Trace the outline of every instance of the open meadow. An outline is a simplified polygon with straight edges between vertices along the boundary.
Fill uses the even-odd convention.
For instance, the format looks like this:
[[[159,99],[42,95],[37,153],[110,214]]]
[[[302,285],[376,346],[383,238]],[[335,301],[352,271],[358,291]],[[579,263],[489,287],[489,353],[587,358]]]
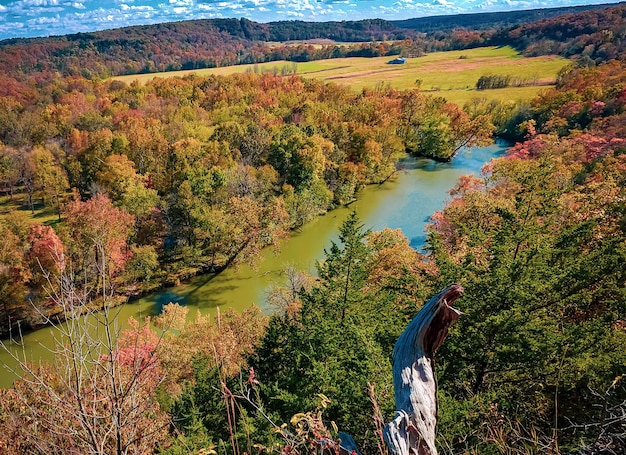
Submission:
[[[34,211],[31,211],[28,202],[28,197],[22,187],[18,187],[15,194],[12,198],[7,195],[0,196],[0,220],[5,219],[8,214],[12,213],[14,217],[17,217],[21,223],[29,224],[40,224],[52,226],[57,224],[59,220],[58,213],[56,207],[50,205],[42,204],[40,198],[36,198],[33,205]],[[70,194],[68,193],[65,199],[69,199]]]
[[[398,89],[418,87],[425,91],[431,91],[461,105],[470,99],[478,96],[490,99],[504,100],[530,99],[546,86],[554,83],[559,70],[569,64],[569,60],[556,56],[524,57],[510,47],[485,47],[459,51],[438,52],[415,58],[407,58],[404,64],[389,64],[390,57],[362,58],[362,57],[321,60],[301,63],[282,61],[208,69],[121,76],[114,78],[129,83],[135,80],[143,83],[157,77],[180,77],[193,73],[200,75],[224,75],[247,72],[269,72],[273,74],[290,74],[295,73],[314,78],[350,86],[356,91],[366,87],[372,88],[382,84]],[[500,75],[519,79],[525,86],[491,90],[476,91],[475,86],[479,78],[485,75]]]

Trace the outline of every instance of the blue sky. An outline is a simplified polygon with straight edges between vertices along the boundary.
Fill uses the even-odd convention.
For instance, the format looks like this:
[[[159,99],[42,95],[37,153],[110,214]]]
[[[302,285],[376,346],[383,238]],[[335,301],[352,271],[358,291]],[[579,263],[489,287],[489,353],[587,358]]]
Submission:
[[[0,40],[7,38],[58,35],[114,28],[133,25],[206,18],[243,17],[260,22],[295,19],[311,21],[344,20],[355,20],[369,18],[402,19],[434,15],[474,12],[500,11],[598,3],[606,3],[611,0],[550,0],[342,0],[0,0]]]

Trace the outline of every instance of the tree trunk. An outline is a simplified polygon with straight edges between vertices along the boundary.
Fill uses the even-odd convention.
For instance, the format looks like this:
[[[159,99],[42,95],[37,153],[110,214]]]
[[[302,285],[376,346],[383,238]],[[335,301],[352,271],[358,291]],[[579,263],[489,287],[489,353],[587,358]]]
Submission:
[[[462,294],[463,288],[458,285],[451,285],[430,299],[420,310],[396,342],[393,353],[393,372],[396,408],[396,417],[383,430],[386,443],[393,455],[436,455],[435,438],[435,431],[437,416],[436,380],[433,368],[433,356],[447,335],[449,327],[462,313],[449,306]]]

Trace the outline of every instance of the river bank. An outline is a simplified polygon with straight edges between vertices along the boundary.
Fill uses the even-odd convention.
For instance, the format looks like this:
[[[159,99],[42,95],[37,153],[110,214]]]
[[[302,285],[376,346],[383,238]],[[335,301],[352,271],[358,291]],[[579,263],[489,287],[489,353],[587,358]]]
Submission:
[[[431,160],[408,157],[401,161],[402,170],[391,180],[381,185],[372,185],[362,191],[358,200],[348,207],[340,207],[314,220],[291,234],[289,239],[281,243],[278,255],[271,249],[264,250],[258,268],[252,268],[246,265],[213,274],[198,275],[176,287],[166,288],[121,305],[114,310],[122,327],[130,317],[140,319],[158,314],[164,304],[174,302],[188,306],[192,315],[199,311],[205,314],[213,314],[217,308],[242,310],[254,304],[258,305],[266,312],[270,311],[266,301],[267,292],[276,284],[281,284],[283,270],[288,265],[314,273],[316,262],[324,256],[324,249],[329,248],[331,241],[337,241],[338,229],[350,212],[355,210],[367,229],[380,230],[386,227],[402,230],[413,248],[421,249],[426,241],[425,225],[434,212],[441,209],[448,197],[448,192],[462,174],[478,174],[484,163],[503,154],[509,144],[499,143],[492,146],[464,150],[450,163],[438,163]],[[22,339],[9,342],[7,347],[20,352],[23,346],[30,360],[50,359],[49,347],[54,343],[55,327],[47,327],[25,334]],[[0,352],[0,363],[11,369],[16,369],[16,363],[7,352]],[[7,371],[0,376],[0,387],[10,387],[16,375]]]

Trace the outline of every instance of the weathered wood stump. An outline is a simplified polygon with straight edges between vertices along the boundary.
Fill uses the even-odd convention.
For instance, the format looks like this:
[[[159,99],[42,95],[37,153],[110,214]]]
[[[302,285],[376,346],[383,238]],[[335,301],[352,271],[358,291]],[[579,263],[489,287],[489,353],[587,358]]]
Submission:
[[[396,416],[383,430],[385,440],[391,452],[395,455],[436,455],[435,432],[437,417],[437,393],[436,380],[433,369],[433,355],[444,340],[452,323],[462,314],[450,306],[462,293],[464,289],[458,285],[451,285],[431,298],[420,310],[396,342],[393,353],[393,373],[396,408]]]

